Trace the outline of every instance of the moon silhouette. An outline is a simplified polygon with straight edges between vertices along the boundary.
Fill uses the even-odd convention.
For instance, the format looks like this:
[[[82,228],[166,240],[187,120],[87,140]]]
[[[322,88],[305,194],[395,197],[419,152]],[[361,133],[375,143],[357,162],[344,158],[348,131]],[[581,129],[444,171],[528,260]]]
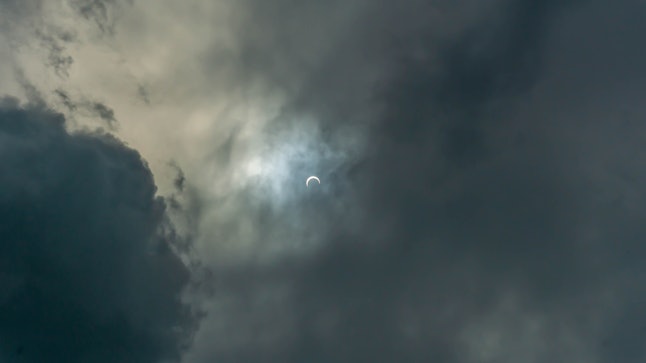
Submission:
[[[311,176],[309,177],[308,177],[306,181],[306,185],[307,187],[309,186],[309,182],[312,180],[316,180],[319,184],[321,183],[319,178],[315,176]]]

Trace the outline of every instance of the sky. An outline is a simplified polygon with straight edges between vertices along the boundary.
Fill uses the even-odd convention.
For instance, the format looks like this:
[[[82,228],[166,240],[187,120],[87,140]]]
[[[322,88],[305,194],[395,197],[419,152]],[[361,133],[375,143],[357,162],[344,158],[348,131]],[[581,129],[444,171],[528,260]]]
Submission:
[[[646,361],[646,247],[646,105],[645,2],[638,0],[399,0],[213,0],[0,0],[0,362],[105,362],[180,363],[245,362],[629,363]],[[304,185],[310,175],[319,176],[321,184]]]

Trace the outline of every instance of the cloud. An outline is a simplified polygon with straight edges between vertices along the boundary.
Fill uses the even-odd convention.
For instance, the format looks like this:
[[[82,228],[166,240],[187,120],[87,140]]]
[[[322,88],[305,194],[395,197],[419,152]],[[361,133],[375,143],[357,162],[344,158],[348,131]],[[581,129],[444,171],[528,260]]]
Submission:
[[[644,279],[641,242],[644,236],[643,109],[644,54],[641,45],[643,4],[636,0],[623,0],[610,5],[600,1],[461,0],[457,1],[260,1],[212,2],[189,0],[180,6],[171,1],[140,0],[133,3],[72,1],[72,12],[19,10],[15,14],[38,13],[44,24],[58,24],[79,38],[64,50],[74,59],[67,78],[44,82],[38,75],[56,71],[47,63],[50,49],[23,55],[26,91],[72,111],[83,100],[98,100],[120,117],[118,135],[147,158],[178,226],[195,240],[195,255],[211,270],[202,287],[213,295],[191,301],[209,311],[184,362],[428,362],[609,362],[642,360]],[[305,188],[305,178],[313,173],[321,177],[321,188]],[[16,26],[6,37],[24,40],[29,32]],[[28,355],[29,346],[13,348]]]
[[[41,39],[43,46],[49,50],[48,59],[48,65],[54,68],[56,74],[62,77],[68,77],[70,68],[74,62],[73,58],[65,53],[65,47],[61,44],[72,40],[72,35],[64,33],[53,36],[49,34],[45,34],[37,30],[36,33]]]
[[[16,99],[4,98],[0,103],[0,158],[2,169],[0,181],[0,232],[4,238],[0,250],[0,315],[3,322],[0,332],[0,356],[3,361],[38,362],[158,362],[164,360],[177,360],[189,341],[196,322],[193,312],[182,300],[182,294],[190,280],[190,271],[176,252],[173,229],[166,216],[164,200],[157,196],[153,177],[139,154],[109,135],[88,133],[68,134],[63,116],[40,106],[20,105]]]
[[[91,108],[99,117],[110,125],[114,124],[116,121],[113,110],[105,105],[99,102],[94,102],[91,104]]]
[[[638,287],[644,276],[637,264],[624,259],[620,250],[643,251],[637,242],[644,232],[637,219],[644,211],[637,206],[643,197],[639,156],[626,161],[625,155],[642,155],[641,138],[613,127],[619,99],[634,118],[645,115],[629,77],[641,77],[634,38],[619,28],[641,29],[630,15],[640,5],[630,1],[617,5],[602,31],[596,25],[606,13],[601,2],[498,1],[479,6],[473,2],[436,2],[431,6],[417,2],[292,3],[277,1],[262,4],[246,1],[238,40],[241,83],[253,77],[285,91],[281,111],[260,133],[265,138],[302,127],[305,113],[324,136],[316,142],[339,151],[348,139],[360,145],[333,167],[337,174],[330,182],[347,187],[310,196],[290,187],[297,200],[280,208],[271,208],[242,188],[217,207],[232,219],[207,217],[213,225],[213,245],[230,240],[239,248],[256,240],[251,256],[277,245],[309,253],[284,253],[269,263],[259,258],[232,266],[221,263],[214,304],[188,361],[312,362],[401,361],[474,362],[610,362],[620,355],[627,361],[640,360],[645,350],[630,337],[643,337],[643,333],[616,327],[625,315],[643,322],[627,301],[644,301],[644,288],[625,289],[623,284]],[[606,43],[581,43],[588,31],[594,29]],[[276,144],[288,147],[296,143],[286,135]],[[614,50],[612,55],[603,56],[594,46]],[[619,176],[615,167],[630,173],[630,179]],[[614,96],[604,89],[612,79]],[[298,165],[316,162],[315,155]]]
[[[99,118],[109,129],[113,130],[116,128],[117,122],[113,109],[100,102],[91,100],[81,96],[81,98],[77,101],[73,101],[70,95],[62,89],[57,89],[53,92],[59,97],[60,101],[71,115],[79,114],[83,115],[87,115]]]
[[[124,3],[129,3],[130,1],[123,2],[118,0],[73,0],[68,3],[77,13],[87,20],[92,20],[101,32],[104,33],[110,34],[114,32],[115,12],[115,8]]]

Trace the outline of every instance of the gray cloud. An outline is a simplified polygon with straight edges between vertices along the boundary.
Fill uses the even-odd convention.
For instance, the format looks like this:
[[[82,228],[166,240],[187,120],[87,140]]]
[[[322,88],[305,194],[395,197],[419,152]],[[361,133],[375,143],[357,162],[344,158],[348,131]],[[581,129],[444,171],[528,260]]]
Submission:
[[[74,35],[66,32],[58,31],[52,31],[52,29],[45,33],[37,29],[36,33],[43,45],[48,51],[47,63],[54,69],[56,74],[62,77],[69,77],[69,70],[74,62],[73,58],[70,55],[66,54],[66,49],[64,44],[73,41]]]
[[[60,100],[68,111],[75,111],[77,108],[76,104],[73,102],[69,94],[66,92],[62,90],[59,89],[54,91],[56,95],[60,98]]]
[[[68,93],[61,89],[54,90],[54,92],[68,111],[73,114],[81,113],[97,117],[103,121],[107,127],[113,130],[116,126],[117,122],[113,109],[100,102],[91,100],[85,97],[80,97],[80,100],[74,101]]]
[[[17,100],[5,97],[0,104],[0,158],[3,171],[0,177],[0,230],[3,242],[0,248],[0,320],[0,360],[15,362],[156,362],[177,359],[190,340],[196,321],[191,309],[181,301],[181,294],[190,281],[190,272],[176,252],[176,235],[166,216],[164,200],[155,196],[156,189],[151,173],[138,153],[109,135],[65,132],[64,117],[40,106],[20,106]]]
[[[110,108],[102,103],[98,102],[92,102],[91,105],[91,109],[103,120],[111,126],[113,126],[116,121],[113,109]]]
[[[644,361],[644,314],[643,221],[644,209],[643,66],[646,56],[640,45],[644,7],[638,0],[622,0],[609,5],[600,1],[463,0],[457,1],[266,1],[206,2],[190,0],[188,6],[142,0],[120,9],[118,1],[70,1],[82,24],[98,22],[100,35],[84,37],[86,49],[72,55],[82,77],[73,79],[56,101],[78,113],[81,98],[67,93],[93,94],[101,84],[102,100],[118,113],[123,136],[151,160],[168,168],[168,157],[178,161],[167,171],[154,168],[157,180],[168,183],[170,214],[195,243],[201,266],[209,266],[198,286],[208,295],[190,301],[208,311],[184,362],[522,362],[573,362],[592,363]],[[306,189],[305,177],[318,174],[324,183]],[[28,356],[31,347],[12,342],[13,353]],[[2,277],[8,292],[21,285],[20,279]],[[52,92],[33,87],[25,90],[35,99]],[[191,250],[179,240],[174,245],[187,254]],[[128,213],[109,214],[118,221]]]
[[[340,140],[355,138],[366,145],[335,167],[337,175],[328,182],[348,186],[301,198],[279,209],[263,203],[244,190],[227,198],[231,218],[242,218],[246,223],[215,222],[214,242],[260,240],[263,246],[301,245],[312,238],[318,241],[313,253],[279,258],[272,263],[250,263],[218,269],[215,304],[189,361],[333,362],[596,362],[639,361],[646,353],[640,343],[646,318],[633,307],[644,302],[643,268],[626,254],[644,255],[639,242],[645,234],[638,216],[643,215],[642,158],[641,127],[629,121],[644,117],[638,80],[643,76],[638,34],[644,33],[634,14],[645,11],[637,1],[619,2],[609,12],[601,2],[501,1],[485,5],[468,2],[399,2],[289,3],[246,2],[239,37],[239,82],[258,78],[288,94],[283,110],[267,127],[267,136],[301,127],[304,114],[315,119],[327,145],[341,146]]]
[[[114,14],[113,16],[114,7],[121,3],[120,1],[116,0],[71,0],[70,5],[82,16],[88,20],[92,20],[100,30],[102,32],[110,34],[114,32]]]

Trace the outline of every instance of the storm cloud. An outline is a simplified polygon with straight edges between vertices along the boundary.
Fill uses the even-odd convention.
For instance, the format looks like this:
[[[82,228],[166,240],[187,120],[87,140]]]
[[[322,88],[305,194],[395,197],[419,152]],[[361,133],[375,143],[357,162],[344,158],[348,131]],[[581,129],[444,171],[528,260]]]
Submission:
[[[0,178],[0,287],[0,359],[9,362],[154,362],[177,359],[191,337],[196,321],[193,311],[180,300],[190,278],[189,270],[176,251],[174,230],[166,215],[164,200],[156,196],[156,187],[148,167],[137,152],[126,147],[116,138],[102,134],[82,133],[68,134],[63,116],[41,106],[21,105],[16,99],[4,98],[0,104],[0,163],[2,170]]]
[[[240,62],[244,77],[255,74],[270,85],[280,84],[289,95],[279,116],[268,124],[269,131],[301,128],[306,114],[317,120],[326,144],[341,148],[349,136],[363,147],[334,168],[335,174],[323,181],[337,186],[318,200],[299,201],[269,213],[242,199],[233,215],[248,218],[263,246],[315,238],[319,247],[313,254],[286,257],[271,265],[248,265],[221,272],[220,304],[215,304],[202,339],[220,341],[196,355],[201,363],[218,356],[221,361],[286,362],[560,362],[640,361],[646,353],[642,345],[646,317],[635,310],[646,298],[639,259],[627,255],[643,256],[643,173],[638,172],[643,161],[643,127],[634,123],[645,116],[638,84],[645,74],[638,64],[645,60],[638,44],[644,30],[634,14],[646,11],[638,2],[619,2],[610,9],[600,2],[503,1],[478,4],[471,2],[359,2],[327,3],[274,1],[270,3],[247,2],[249,19],[242,23]],[[233,229],[245,241],[253,235]],[[307,233],[289,226],[297,220]],[[230,225],[218,225],[220,232],[232,231]]]

